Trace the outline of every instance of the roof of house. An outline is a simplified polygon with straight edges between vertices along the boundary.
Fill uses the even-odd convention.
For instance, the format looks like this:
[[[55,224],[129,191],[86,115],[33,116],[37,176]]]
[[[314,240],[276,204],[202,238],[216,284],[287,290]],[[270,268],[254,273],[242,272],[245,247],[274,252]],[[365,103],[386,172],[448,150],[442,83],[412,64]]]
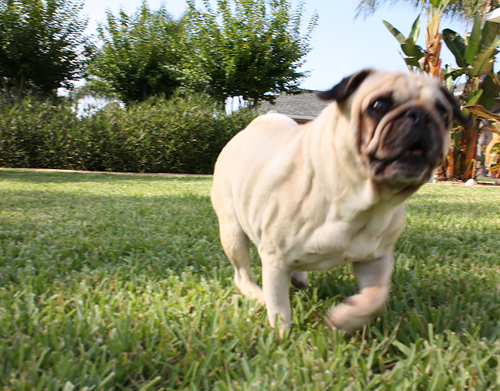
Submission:
[[[263,102],[260,107],[259,112],[266,113],[274,109],[279,113],[284,114],[294,119],[312,120],[317,117],[322,110],[328,105],[328,102],[321,101],[316,95],[315,91],[304,91],[303,93],[296,95],[279,94],[277,97],[274,104],[267,102]]]
[[[500,23],[500,8],[498,8],[486,14],[486,20],[491,22]]]

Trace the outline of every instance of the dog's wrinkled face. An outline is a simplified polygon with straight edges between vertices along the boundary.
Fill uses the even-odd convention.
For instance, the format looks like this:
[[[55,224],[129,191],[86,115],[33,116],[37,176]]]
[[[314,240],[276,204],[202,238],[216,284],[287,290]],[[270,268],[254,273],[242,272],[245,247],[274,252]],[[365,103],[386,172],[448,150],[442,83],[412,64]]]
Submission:
[[[345,115],[350,117],[351,124],[355,126],[358,153],[366,166],[373,181],[379,184],[401,188],[415,188],[428,181],[434,170],[442,164],[448,151],[449,128],[452,121],[457,118],[463,121],[459,107],[453,96],[435,80],[428,77],[415,74],[391,73],[381,71],[365,70],[344,79],[330,90],[318,94],[321,99],[337,101],[340,109]]]

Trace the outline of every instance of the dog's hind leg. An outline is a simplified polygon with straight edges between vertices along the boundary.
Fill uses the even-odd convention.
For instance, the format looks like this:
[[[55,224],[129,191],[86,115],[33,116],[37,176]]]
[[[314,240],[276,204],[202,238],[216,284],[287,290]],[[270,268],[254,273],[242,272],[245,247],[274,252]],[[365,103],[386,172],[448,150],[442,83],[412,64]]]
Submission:
[[[255,282],[251,274],[250,267],[249,239],[237,222],[224,222],[220,221],[220,233],[221,243],[226,254],[235,269],[235,276],[234,278],[236,285],[242,294],[258,300],[260,304],[265,305],[265,298],[262,290]]]
[[[392,253],[370,261],[354,262],[353,267],[360,289],[360,293],[356,295],[349,297],[342,303],[332,308],[327,315],[326,321],[331,327],[341,329],[348,332],[352,332],[362,327],[368,321],[370,316],[372,315],[382,307],[388,295],[390,286],[390,280],[393,262]]]

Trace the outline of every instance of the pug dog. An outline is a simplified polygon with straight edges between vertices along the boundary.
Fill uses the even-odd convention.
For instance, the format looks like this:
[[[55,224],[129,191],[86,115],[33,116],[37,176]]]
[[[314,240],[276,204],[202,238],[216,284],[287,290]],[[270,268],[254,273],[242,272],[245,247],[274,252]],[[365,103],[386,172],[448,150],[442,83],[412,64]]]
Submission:
[[[359,329],[380,309],[388,296],[393,262],[393,246],[403,230],[405,200],[430,179],[435,169],[443,163],[449,147],[449,126],[455,118],[464,121],[455,98],[435,79],[420,74],[366,69],[344,79],[330,90],[318,93],[318,98],[331,102],[314,121],[300,126],[288,117],[278,114],[270,114],[258,117],[232,139],[221,152],[215,166],[211,199],[219,222],[221,244],[235,271],[234,281],[241,292],[265,305],[271,327],[279,320],[283,330],[291,326],[289,284],[304,288],[307,284],[307,271],[324,270],[351,263],[359,286],[359,292],[331,309],[325,318],[329,326],[349,332]],[[249,265],[249,240],[256,245],[262,264],[262,289],[254,282]]]

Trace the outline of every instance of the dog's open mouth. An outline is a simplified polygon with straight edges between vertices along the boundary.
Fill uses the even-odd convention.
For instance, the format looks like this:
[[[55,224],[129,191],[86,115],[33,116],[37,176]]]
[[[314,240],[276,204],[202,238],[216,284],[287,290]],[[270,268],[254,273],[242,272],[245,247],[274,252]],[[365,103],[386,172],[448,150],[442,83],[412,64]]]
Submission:
[[[370,163],[371,175],[374,181],[389,184],[414,186],[419,185],[427,181],[433,166],[425,150],[417,142],[401,152],[398,156],[382,159],[380,159],[375,156],[370,156]]]
[[[383,128],[379,129],[380,140],[377,146],[368,154],[371,177],[375,182],[391,186],[403,187],[410,186],[419,186],[426,182],[430,177],[434,168],[438,167],[443,158],[443,139],[439,127],[431,121],[425,111],[410,110],[391,122],[387,122]]]

